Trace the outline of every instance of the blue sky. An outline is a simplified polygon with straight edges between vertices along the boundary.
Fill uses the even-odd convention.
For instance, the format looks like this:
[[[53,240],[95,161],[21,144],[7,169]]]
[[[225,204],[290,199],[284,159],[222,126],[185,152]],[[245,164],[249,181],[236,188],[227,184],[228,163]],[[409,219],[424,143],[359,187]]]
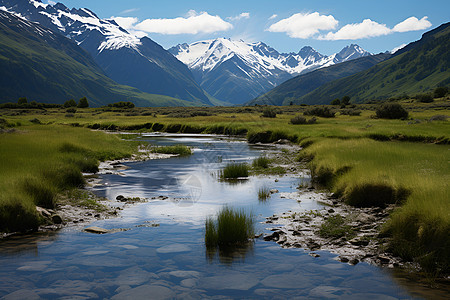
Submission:
[[[178,0],[164,1],[142,0],[61,0],[66,6],[80,8],[85,7],[91,9],[101,18],[115,17],[127,30],[143,35],[145,34],[165,48],[181,43],[187,43],[219,37],[224,37],[252,42],[262,41],[281,52],[297,52],[305,45],[311,46],[320,52],[327,55],[337,52],[348,44],[355,43],[373,53],[383,52],[418,39],[425,32],[449,21],[450,0],[423,1],[411,0],[345,1],[312,0],[308,1],[290,0],[227,0],[223,1],[205,0]]]

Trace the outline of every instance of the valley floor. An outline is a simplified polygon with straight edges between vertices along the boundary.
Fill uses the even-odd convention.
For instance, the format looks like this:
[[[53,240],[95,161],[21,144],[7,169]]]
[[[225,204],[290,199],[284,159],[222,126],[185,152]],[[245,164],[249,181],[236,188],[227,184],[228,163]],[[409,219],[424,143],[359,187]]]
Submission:
[[[128,142],[118,136],[88,129],[141,132],[205,133],[246,136],[250,143],[294,142],[304,147],[299,153],[289,155],[289,159],[301,162],[310,170],[316,185],[325,187],[341,201],[357,207],[374,207],[396,206],[385,225],[381,226],[380,237],[390,237],[390,242],[387,250],[405,259],[417,262],[426,270],[438,276],[449,273],[450,249],[450,196],[449,150],[450,136],[449,117],[450,99],[442,99],[429,104],[411,102],[402,104],[409,111],[409,118],[402,120],[377,119],[374,112],[378,105],[351,105],[344,108],[327,106],[336,112],[335,118],[316,117],[314,124],[292,125],[290,120],[311,108],[306,106],[294,106],[271,108],[277,115],[273,118],[261,117],[266,107],[206,108],[145,108],[123,109],[111,108],[77,109],[75,113],[68,113],[65,108],[41,109],[0,109],[0,153],[3,161],[0,176],[0,214],[2,231],[26,230],[37,227],[41,221],[36,213],[35,205],[53,208],[58,194],[84,184],[81,172],[94,171],[98,168],[98,161],[130,156],[138,149],[136,142]],[[129,138],[134,135],[122,135]]]

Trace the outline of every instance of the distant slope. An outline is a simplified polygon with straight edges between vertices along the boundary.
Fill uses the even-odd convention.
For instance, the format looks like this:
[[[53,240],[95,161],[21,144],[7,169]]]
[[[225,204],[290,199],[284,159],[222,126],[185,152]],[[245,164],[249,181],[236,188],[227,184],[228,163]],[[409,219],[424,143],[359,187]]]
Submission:
[[[161,106],[168,105],[172,106],[179,105],[184,106],[193,104],[169,97],[144,93],[136,89],[127,86],[119,85],[105,75],[93,60],[90,55],[70,40],[53,31],[6,12],[0,10],[0,102],[16,102],[19,97],[26,96],[30,100],[51,103],[62,103],[67,100],[73,98],[77,100],[85,95],[92,106],[98,106],[119,101],[132,101],[139,106]]]
[[[424,34],[421,40],[410,44],[401,50],[399,54],[365,71],[357,73],[348,77],[328,83],[296,100],[295,103],[318,104],[322,104],[329,103],[332,99],[346,95],[351,96],[353,102],[364,102],[373,99],[385,99],[391,97],[400,96],[404,94],[412,95],[427,91],[441,85],[446,86],[450,85],[450,23],[446,23],[433,30]]]
[[[116,82],[134,87],[144,92],[169,96],[192,102],[192,105],[212,105],[202,88],[197,84],[188,68],[159,45],[147,37],[140,38],[128,32],[111,19],[100,19],[94,12],[84,8],[78,9],[74,8],[70,9],[61,3],[45,4],[40,0],[0,0],[0,7],[4,6],[8,11],[19,14],[28,20],[36,22],[75,41],[79,46],[91,54],[96,63],[104,70],[105,74]]]
[[[253,105],[257,104],[262,105],[289,105],[291,101],[296,104],[296,100],[326,83],[330,82],[337,79],[343,78],[361,71],[366,70],[375,65],[391,57],[391,54],[379,54],[377,55],[363,57],[316,70],[309,73],[297,76],[285,82],[266,93],[247,103],[247,105]]]

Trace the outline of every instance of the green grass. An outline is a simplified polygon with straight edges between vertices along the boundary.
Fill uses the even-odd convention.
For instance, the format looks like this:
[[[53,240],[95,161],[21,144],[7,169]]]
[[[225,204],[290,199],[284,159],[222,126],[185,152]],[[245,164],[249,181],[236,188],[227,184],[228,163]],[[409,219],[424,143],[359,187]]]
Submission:
[[[219,177],[222,179],[236,179],[246,177],[250,176],[249,175],[248,169],[249,169],[247,164],[245,163],[228,163],[223,169],[219,171]]]
[[[336,216],[331,216],[323,222],[319,228],[319,233],[320,237],[337,239],[343,237],[348,239],[352,238],[355,234],[351,226],[347,225],[346,221],[343,217],[339,215],[334,215]]]
[[[268,168],[271,161],[270,159],[264,156],[262,156],[253,160],[252,165],[253,168],[261,168],[265,169]]]
[[[66,190],[81,186],[85,183],[81,171],[95,171],[99,160],[127,157],[137,150],[137,143],[121,141],[117,136],[91,131],[87,129],[68,126],[48,125],[49,126],[33,125],[31,126],[23,126],[15,132],[0,134],[0,155],[2,162],[0,169],[0,220],[0,231],[8,232],[34,229],[39,225],[40,221],[35,209],[35,205],[51,208],[58,204],[58,194]]]
[[[171,146],[161,146],[153,147],[151,151],[154,153],[171,154],[175,154],[181,156],[187,156],[192,154],[192,151],[190,147],[183,145],[173,145]]]
[[[17,126],[15,134],[0,133],[0,157],[6,157],[6,163],[0,167],[0,202],[14,210],[20,210],[32,215],[33,199],[20,187],[23,179],[29,175],[40,178],[44,165],[53,163],[46,157],[54,156],[60,158],[73,155],[77,157],[85,154],[76,152],[62,153],[57,150],[64,143],[71,143],[85,149],[93,150],[97,159],[122,155],[122,143],[116,147],[99,144],[104,138],[102,133],[85,134],[84,129],[55,125],[61,124],[85,127],[94,125],[98,129],[133,130],[138,132],[167,131],[175,132],[228,134],[246,136],[250,142],[274,142],[280,139],[287,139],[299,143],[303,148],[301,156],[307,161],[312,160],[309,166],[315,178],[349,203],[358,206],[383,206],[390,203],[397,203],[397,208],[385,228],[385,234],[393,238],[392,250],[403,257],[413,258],[424,263],[434,259],[441,270],[449,259],[448,231],[449,222],[449,172],[448,145],[450,141],[449,113],[450,99],[442,98],[430,103],[420,103],[410,99],[400,101],[409,114],[409,120],[374,119],[377,104],[356,105],[349,108],[360,110],[361,114],[357,116],[344,115],[339,111],[334,118],[317,118],[317,122],[306,127],[289,124],[294,115],[303,113],[309,106],[294,106],[277,107],[277,118],[259,118],[264,107],[190,108],[136,108],[131,110],[109,109],[78,109],[75,118],[65,118],[65,109],[29,110],[0,109],[0,118],[4,119],[5,128]],[[38,118],[42,124],[56,124],[51,126],[35,125],[29,121]],[[181,120],[176,114],[191,115]],[[76,138],[79,132],[83,132],[83,138]],[[16,203],[18,198],[30,200]],[[111,134],[107,137],[119,143]],[[42,132],[50,130],[48,137]],[[48,144],[50,149],[40,149]],[[436,115],[444,116],[433,120]],[[39,151],[32,150],[39,145]]]
[[[253,216],[244,212],[243,210],[235,210],[226,206],[219,211],[219,212],[216,218],[210,217],[206,219],[205,226],[205,244],[207,248],[222,247],[227,247],[245,244],[254,237],[254,223]]]
[[[258,190],[258,200],[261,201],[265,201],[270,198],[271,192],[270,194],[270,189],[267,187],[260,187]]]

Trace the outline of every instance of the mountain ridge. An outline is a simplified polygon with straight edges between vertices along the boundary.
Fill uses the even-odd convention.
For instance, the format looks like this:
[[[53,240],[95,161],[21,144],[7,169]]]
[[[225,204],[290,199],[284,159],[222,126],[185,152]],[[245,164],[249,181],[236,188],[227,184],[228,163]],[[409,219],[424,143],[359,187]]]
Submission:
[[[119,101],[133,101],[136,105],[145,106],[159,106],[163,105],[178,106],[191,106],[190,102],[184,101],[166,96],[148,94],[131,87],[118,84],[106,76],[103,71],[86,51],[79,47],[71,40],[53,31],[38,24],[4,11],[0,9],[0,102],[16,102],[19,97],[25,96],[31,100],[48,103],[62,103],[72,98],[76,99],[86,96],[91,106],[99,106]]]
[[[201,41],[190,44],[180,44],[167,50],[188,66],[198,83],[209,93],[219,99],[228,101],[235,104],[239,104],[252,99],[271,89],[296,75],[312,71],[318,68],[325,67],[360,57],[368,56],[372,54],[353,44],[347,46],[338,53],[328,56],[322,55],[310,46],[305,46],[297,53],[281,53],[262,42],[250,43],[223,38]]]
[[[79,46],[89,52],[99,66],[103,69],[107,76],[119,83],[135,87],[145,92],[170,96],[189,101],[197,105],[212,105],[208,97],[200,86],[196,82],[188,68],[159,45],[147,37],[139,38],[123,29],[113,20],[101,19],[91,10],[84,8],[78,9],[74,8],[70,9],[60,2],[53,5],[43,3],[39,0],[0,0],[0,5],[9,11],[20,15],[31,21],[36,22],[75,41]]]

